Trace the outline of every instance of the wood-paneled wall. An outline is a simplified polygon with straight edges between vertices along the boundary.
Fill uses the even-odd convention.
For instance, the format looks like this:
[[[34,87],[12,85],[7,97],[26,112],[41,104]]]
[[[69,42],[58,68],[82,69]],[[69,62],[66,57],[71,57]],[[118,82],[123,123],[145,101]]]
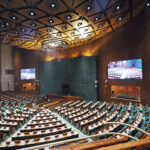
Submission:
[[[66,58],[71,58],[75,56],[75,55],[71,55],[71,52],[74,51],[76,52],[78,50],[91,55],[85,55],[83,56],[97,55],[98,65],[97,64],[98,74],[98,85],[99,99],[107,101],[111,101],[110,96],[110,85],[127,85],[136,86],[136,85],[141,87],[141,98],[143,104],[150,104],[150,91],[149,93],[150,87],[150,10],[148,9],[132,20],[118,29],[102,38],[86,44],[82,46],[70,49],[69,52],[66,50],[64,50],[63,55]],[[105,80],[107,80],[107,64],[111,61],[124,60],[129,59],[133,59],[136,58],[143,58],[143,72],[144,76],[143,80],[139,81],[124,80],[122,81],[112,81],[108,80],[106,86]],[[21,86],[21,82],[19,79],[19,68],[36,68],[38,73],[38,65],[40,60],[43,60],[43,57],[47,57],[45,54],[45,56],[40,52],[36,52],[26,51],[18,48],[14,48],[16,52],[15,55],[15,81],[18,85],[14,86],[17,87]],[[84,55],[80,54],[76,55],[77,57]],[[39,79],[39,75],[37,72],[37,79]],[[37,91],[39,91],[39,86],[37,86]]]
[[[111,101],[110,96],[110,89],[111,85],[127,85],[136,86],[136,85],[141,87],[141,97],[142,103],[146,104],[150,104],[150,91],[149,93],[150,85],[150,11],[148,10],[144,12],[139,16],[132,21],[123,26],[114,32],[109,34],[108,37],[104,37],[102,40],[107,40],[107,44],[103,45],[103,48],[102,46],[98,55],[98,70],[99,90],[99,94],[101,99]],[[142,58],[143,60],[143,76],[144,74],[143,80],[139,81],[129,80],[108,80],[107,77],[107,64],[112,61],[131,59],[135,59],[133,58]]]
[[[35,91],[31,92],[32,93],[39,94],[39,65],[39,56],[38,52],[34,51],[30,51],[22,49],[15,47],[13,47],[14,53],[14,65],[15,71],[14,69],[15,80],[14,78],[15,82],[15,91],[22,91],[22,84],[25,83],[32,83],[34,84],[35,82]],[[20,80],[20,69],[24,69],[27,68],[35,68],[36,70],[36,80]]]

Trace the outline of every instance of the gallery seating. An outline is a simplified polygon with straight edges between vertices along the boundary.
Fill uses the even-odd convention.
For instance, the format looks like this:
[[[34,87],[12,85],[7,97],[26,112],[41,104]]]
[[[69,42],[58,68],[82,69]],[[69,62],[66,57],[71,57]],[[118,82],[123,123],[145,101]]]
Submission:
[[[125,134],[133,136],[136,138],[141,138],[146,135],[139,131],[134,128],[118,124],[106,124],[107,122],[114,121],[120,123],[125,123],[133,125],[137,127],[141,128],[146,131],[149,129],[149,107],[141,104],[132,104],[131,102],[127,104],[110,102],[95,102],[83,100],[71,101],[60,102],[57,106],[51,106],[46,108],[39,106],[35,108],[33,105],[27,105],[34,101],[34,96],[32,96],[30,101],[30,96],[21,94],[16,94],[12,93],[4,94],[0,94],[0,98],[3,99],[0,105],[1,114],[0,127],[0,139],[4,141],[0,145],[0,149],[12,149],[23,148],[38,145],[79,137],[79,133],[70,126],[65,123],[64,120],[79,130],[84,134],[89,135],[100,134],[112,132],[116,132]],[[108,135],[106,136],[100,136],[96,138],[91,138],[94,140],[101,140],[107,137],[108,138],[121,140],[125,136],[117,135]],[[61,144],[57,146],[65,148],[67,147],[63,144]],[[76,145],[77,143],[72,142],[72,145]],[[90,141],[86,141],[86,145],[87,143]],[[10,108],[12,108],[10,112]],[[28,98],[24,97],[27,96]],[[70,144],[71,147],[71,141]]]
[[[78,132],[76,131],[68,131],[70,132],[61,133],[63,134],[58,134],[50,136],[43,137],[39,138],[31,139],[21,140],[17,140],[8,142],[4,142],[1,144],[0,145],[1,150],[5,149],[4,150],[23,148],[42,144],[50,143],[63,140],[67,139],[76,138],[78,137]]]

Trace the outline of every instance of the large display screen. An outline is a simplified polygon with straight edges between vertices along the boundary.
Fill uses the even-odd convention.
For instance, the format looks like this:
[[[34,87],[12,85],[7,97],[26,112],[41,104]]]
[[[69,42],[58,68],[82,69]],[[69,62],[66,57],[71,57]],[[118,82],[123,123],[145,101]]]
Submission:
[[[20,74],[21,80],[29,80],[36,79],[36,72],[35,68],[29,68],[27,69],[22,69],[20,70]]]
[[[142,59],[134,59],[130,60],[125,60],[121,61],[111,62],[108,64],[108,79],[141,79],[143,78],[142,63]]]

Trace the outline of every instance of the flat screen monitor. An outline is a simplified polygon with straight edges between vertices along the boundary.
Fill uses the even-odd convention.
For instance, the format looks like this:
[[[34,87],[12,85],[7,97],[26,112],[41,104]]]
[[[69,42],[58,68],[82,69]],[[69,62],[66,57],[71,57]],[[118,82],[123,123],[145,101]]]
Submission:
[[[21,69],[20,72],[20,76],[21,80],[32,80],[36,79],[36,69],[34,68],[28,68],[26,69]]]
[[[108,79],[142,79],[143,77],[143,75],[142,71],[143,73],[142,64],[142,59],[133,59],[131,60],[125,60],[113,62],[110,62],[108,65]]]

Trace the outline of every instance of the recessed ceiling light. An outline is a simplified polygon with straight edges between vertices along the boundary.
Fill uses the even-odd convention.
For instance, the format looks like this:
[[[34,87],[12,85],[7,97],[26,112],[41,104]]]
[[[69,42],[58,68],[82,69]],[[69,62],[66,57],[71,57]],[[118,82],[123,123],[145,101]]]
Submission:
[[[52,23],[55,21],[51,19],[47,22]]]
[[[87,6],[87,9],[88,11],[92,9],[92,7],[91,6]]]
[[[6,24],[8,27],[10,25],[7,21]]]
[[[66,17],[68,20],[72,18],[72,17],[73,16],[69,15]]]
[[[150,5],[149,1],[146,5],[147,5],[148,8]]]
[[[78,27],[82,25],[82,23],[80,21],[78,24]]]
[[[116,9],[119,10],[120,8],[120,6],[117,6]]]
[[[62,29],[65,30],[66,28],[66,26],[63,26]]]
[[[103,25],[101,24],[100,23],[99,28],[102,28]]]
[[[22,32],[25,32],[25,30],[26,29],[22,28]]]
[[[37,25],[35,23],[31,23],[31,26],[34,27]]]
[[[5,27],[2,23],[1,27],[4,28]]]
[[[18,19],[14,16],[10,17],[13,19],[11,20],[15,20]]]
[[[53,30],[48,29],[47,32],[51,32]]]
[[[100,19],[97,17],[95,17],[95,21],[98,21]]]
[[[123,19],[120,17],[117,19],[120,21]]]
[[[55,8],[56,6],[56,4],[55,3],[51,3],[50,6],[51,8]]]
[[[32,11],[31,10],[29,14],[32,16],[35,16],[35,13]]]

